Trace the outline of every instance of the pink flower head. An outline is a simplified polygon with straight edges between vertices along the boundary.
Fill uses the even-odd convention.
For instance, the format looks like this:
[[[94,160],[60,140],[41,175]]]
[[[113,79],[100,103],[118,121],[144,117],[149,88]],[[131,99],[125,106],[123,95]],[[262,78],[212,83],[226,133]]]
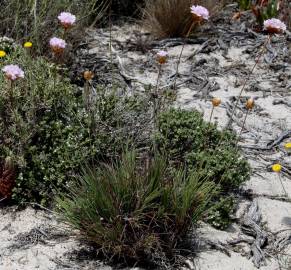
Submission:
[[[158,52],[157,55],[159,57],[167,57],[168,56],[168,52],[162,50]]]
[[[76,16],[68,12],[61,12],[58,17],[58,19],[65,29],[67,29],[74,25],[76,21]]]
[[[158,51],[157,54],[157,59],[160,64],[165,64],[167,59],[168,53],[168,52],[161,50],[162,51]]]
[[[5,74],[6,78],[12,81],[13,81],[20,78],[24,78],[24,73],[22,69],[17,65],[7,65],[3,67],[2,70]]]
[[[191,9],[191,12],[194,17],[195,20],[200,20],[198,21],[204,20],[208,20],[209,18],[209,12],[205,7],[197,5],[198,6],[193,5],[190,9]]]
[[[270,33],[275,33],[279,34],[285,32],[287,28],[285,24],[280,20],[275,18],[271,18],[264,21],[264,30],[265,30]]]
[[[65,40],[58,38],[54,37],[50,39],[49,43],[51,48],[54,53],[59,54],[63,52],[67,44],[66,44]]]

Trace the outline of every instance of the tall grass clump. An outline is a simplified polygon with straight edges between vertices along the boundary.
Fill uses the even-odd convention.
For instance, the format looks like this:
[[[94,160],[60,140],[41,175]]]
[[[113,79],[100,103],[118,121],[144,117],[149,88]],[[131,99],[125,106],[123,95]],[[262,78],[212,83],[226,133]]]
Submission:
[[[193,20],[190,11],[190,7],[195,4],[200,4],[207,8],[210,12],[210,15],[219,9],[223,1],[209,0],[204,1],[182,0],[150,0],[145,3],[145,7],[143,10],[144,20],[143,18],[143,23],[145,27],[151,34],[157,38],[184,37],[187,33],[191,25]],[[196,25],[193,30],[198,26]]]
[[[20,42],[28,40],[32,41],[34,45],[34,53],[46,53],[47,49],[47,41],[53,33],[57,31],[58,26],[57,15],[62,11],[69,11],[76,15],[78,20],[78,25],[74,30],[71,36],[76,42],[80,36],[82,27],[89,25],[101,19],[106,8],[108,8],[109,0],[103,1],[90,0],[86,1],[74,0],[50,0],[46,1],[28,0],[5,0],[1,2],[1,10],[0,19],[1,23],[0,28],[0,36],[5,36],[10,37]]]
[[[167,265],[175,260],[175,254],[179,248],[180,241],[185,237],[192,227],[201,217],[205,213],[208,203],[215,192],[215,184],[207,180],[207,174],[200,170],[187,175],[182,168],[170,173],[168,164],[163,156],[156,155],[153,159],[137,157],[137,151],[125,151],[118,161],[91,168],[84,168],[78,182],[58,199],[58,209],[65,220],[75,228],[79,230],[82,238],[95,245],[97,251],[108,258],[121,260],[126,263],[135,262],[154,262],[159,265]]]

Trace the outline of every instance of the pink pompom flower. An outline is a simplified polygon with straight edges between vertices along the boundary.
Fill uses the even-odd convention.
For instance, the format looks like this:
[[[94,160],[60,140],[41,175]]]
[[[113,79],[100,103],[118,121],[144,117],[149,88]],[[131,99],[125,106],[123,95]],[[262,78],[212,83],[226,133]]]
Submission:
[[[24,71],[17,65],[7,65],[3,67],[2,70],[5,73],[5,77],[10,80],[13,81],[14,81],[20,78],[24,78]]]
[[[198,5],[192,5],[190,9],[193,16],[194,20],[198,21],[207,20],[209,19],[209,13],[208,9],[205,8],[205,7]]]
[[[286,31],[287,28],[285,24],[280,20],[275,18],[271,18],[264,21],[263,26],[264,24],[264,30],[271,34],[280,34]]]
[[[165,64],[168,56],[168,52],[167,52],[163,50],[159,51],[157,53],[157,61],[161,64]]]
[[[65,40],[55,37],[54,37],[50,39],[49,44],[52,50],[55,54],[61,54],[64,50],[66,48],[67,42],[66,44]]]
[[[67,29],[71,27],[75,24],[76,20],[76,16],[68,12],[61,12],[58,17],[59,22],[60,22],[65,29]]]

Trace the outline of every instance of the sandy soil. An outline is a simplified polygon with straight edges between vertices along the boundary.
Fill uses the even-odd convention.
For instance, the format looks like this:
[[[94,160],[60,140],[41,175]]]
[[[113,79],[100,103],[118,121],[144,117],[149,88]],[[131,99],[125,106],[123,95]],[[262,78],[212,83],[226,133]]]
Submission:
[[[219,231],[203,223],[198,231],[202,242],[213,242],[217,245],[204,245],[197,257],[189,262],[189,268],[204,270],[256,270],[250,251],[255,238],[242,231],[242,222],[251,204],[256,203],[261,214],[258,225],[266,233],[268,242],[263,249],[265,258],[260,265],[262,270],[287,269],[291,253],[291,158],[284,149],[283,144],[291,140],[291,101],[290,32],[286,36],[273,38],[257,67],[247,83],[242,100],[251,97],[256,100],[256,107],[250,113],[241,137],[240,144],[253,169],[252,177],[242,189],[249,196],[241,196],[235,221],[227,231]],[[221,106],[214,111],[214,119],[221,128],[228,123],[233,98],[239,94],[245,77],[254,64],[259,51],[266,37],[243,28],[241,23],[227,21],[227,27],[217,26],[218,30],[213,30],[213,25],[205,27],[206,37],[195,44],[186,44],[179,72],[176,106],[189,109],[197,109],[204,114],[205,120],[209,120],[212,97],[220,97],[223,101]],[[54,215],[46,211],[38,211],[29,207],[19,212],[14,206],[0,209],[0,269],[18,270],[45,269],[110,269],[101,263],[88,260],[75,260],[72,252],[82,248],[71,234],[69,235],[64,225],[59,223]],[[181,49],[181,40],[169,40],[161,42],[151,42],[137,25],[126,25],[121,27],[113,27],[113,55],[115,70],[114,79],[132,91],[143,91],[145,86],[156,84],[157,68],[154,55],[157,50],[166,49],[169,53],[169,63],[164,67],[161,82],[161,90],[173,84],[173,76],[177,59]],[[100,75],[110,63],[108,50],[109,34],[106,28],[96,30],[88,30],[88,46],[79,52],[80,60],[76,65],[93,69],[100,74],[99,81],[106,81],[106,74]],[[244,102],[240,102],[231,128],[236,132],[240,132],[245,111]],[[288,197],[286,197],[278,176],[270,171],[270,166],[278,161],[285,167],[281,176]],[[289,134],[272,147],[267,147],[283,134]],[[230,245],[231,241],[242,238],[246,241],[235,245]],[[280,250],[278,245],[284,241],[284,249]],[[145,50],[149,46],[151,50]]]

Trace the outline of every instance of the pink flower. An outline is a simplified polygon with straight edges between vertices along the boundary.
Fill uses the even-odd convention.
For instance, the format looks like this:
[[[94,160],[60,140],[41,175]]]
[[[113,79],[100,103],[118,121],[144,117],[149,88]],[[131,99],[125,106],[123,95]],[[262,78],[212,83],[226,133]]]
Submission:
[[[157,53],[157,59],[160,64],[165,64],[167,59],[168,53],[168,52],[162,50],[158,52]]]
[[[3,67],[2,70],[5,74],[6,78],[12,81],[13,81],[20,78],[24,78],[24,73],[22,69],[17,65],[7,65]]]
[[[193,5],[190,9],[191,9],[191,13],[197,18],[197,16],[199,20],[203,20],[201,19],[208,20],[209,18],[209,12],[205,7],[197,5],[198,6]]]
[[[287,28],[285,24],[280,20],[275,18],[273,18],[264,21],[264,30],[265,30],[270,33],[275,33],[279,34],[285,32]]]
[[[63,52],[67,44],[66,44],[65,40],[55,37],[54,37],[50,39],[49,43],[51,48],[54,53],[59,54]]]
[[[167,57],[168,56],[168,52],[162,50],[158,52],[157,55],[159,57]]]
[[[58,17],[58,19],[65,29],[69,28],[75,24],[76,20],[76,16],[68,12],[61,12]]]

